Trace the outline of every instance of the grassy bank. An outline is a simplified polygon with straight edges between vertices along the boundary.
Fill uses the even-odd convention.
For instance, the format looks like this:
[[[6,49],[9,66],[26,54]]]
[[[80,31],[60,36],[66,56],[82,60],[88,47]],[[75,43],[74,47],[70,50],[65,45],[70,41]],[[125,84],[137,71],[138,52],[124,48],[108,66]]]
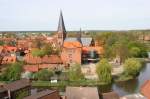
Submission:
[[[35,87],[47,87],[45,86],[50,87],[58,87],[73,86],[95,86],[102,85],[106,85],[106,83],[104,83],[94,80],[80,80],[78,81],[59,81],[56,83],[52,83],[49,81],[32,81],[32,86]]]

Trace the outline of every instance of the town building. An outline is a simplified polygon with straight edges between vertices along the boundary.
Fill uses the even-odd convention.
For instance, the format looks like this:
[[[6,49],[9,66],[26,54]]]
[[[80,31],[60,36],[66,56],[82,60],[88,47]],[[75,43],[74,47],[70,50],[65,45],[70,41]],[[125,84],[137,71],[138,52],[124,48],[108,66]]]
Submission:
[[[99,95],[98,89],[95,87],[66,87],[66,94],[65,94],[67,98],[68,99],[101,99]]]
[[[15,63],[17,59],[16,54],[17,48],[12,46],[0,46],[0,64],[4,64]]]
[[[103,98],[104,99],[120,99],[119,95],[115,92],[107,92],[109,93],[104,93],[102,94]]]
[[[58,25],[58,32],[57,30],[58,37],[58,41],[61,46],[61,58],[64,64],[69,64],[76,63],[81,64],[87,62],[95,62],[99,61],[99,55],[102,54],[103,48],[99,46],[96,46],[94,39],[90,37],[82,37],[82,33],[81,30],[77,33],[76,37],[68,37],[67,34],[64,23],[62,12],[61,11]]]
[[[2,87],[0,87],[0,99],[8,99],[8,93],[6,89]]]
[[[58,91],[54,90],[46,90],[39,92],[35,94],[28,96],[22,99],[60,99],[60,97]]]
[[[38,49],[34,46],[31,46],[31,48],[28,47],[28,50],[25,50],[25,53],[24,60],[26,64],[24,67],[24,70],[27,71],[32,72],[36,72],[41,69],[46,68],[51,68],[51,67],[55,68],[59,68],[59,66],[63,64],[65,66],[70,66],[70,64],[76,63],[80,64],[89,63],[94,63],[99,61],[99,57],[103,52],[103,48],[102,46],[98,46],[94,39],[91,37],[82,37],[82,32],[80,28],[80,32],[77,32],[75,37],[69,37],[67,34],[67,32],[65,26],[62,12],[60,12],[60,14],[58,26],[57,33],[56,33],[50,37],[48,37],[45,35],[40,36],[42,37],[30,38],[29,43],[32,39],[32,45],[34,45],[33,42],[35,42],[36,38],[39,42],[40,40],[42,41],[49,44],[53,45],[52,47],[56,48],[57,50],[57,47],[60,51],[59,55],[52,55],[41,57],[33,57],[31,53],[31,51],[34,49]],[[24,41],[20,41],[20,44],[18,41],[18,43],[20,46],[24,44]],[[29,44],[27,43],[27,45],[31,45]],[[39,64],[38,65],[38,66],[35,65]],[[19,47],[22,48],[24,47]]]
[[[150,80],[148,80],[141,86],[141,90],[140,90],[142,94],[143,95],[148,99],[150,99]]]
[[[17,99],[17,96],[18,98],[20,94],[24,95],[21,97],[29,96],[30,94],[31,84],[30,86],[30,81],[26,79],[20,79],[22,80],[15,81],[11,83],[7,84],[3,86],[3,89],[7,90],[8,95],[8,99]]]

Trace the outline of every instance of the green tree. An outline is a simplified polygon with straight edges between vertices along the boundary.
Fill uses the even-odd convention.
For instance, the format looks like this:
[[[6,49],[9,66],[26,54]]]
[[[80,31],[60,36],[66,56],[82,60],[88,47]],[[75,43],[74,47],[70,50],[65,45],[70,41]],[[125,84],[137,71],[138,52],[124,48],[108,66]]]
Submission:
[[[139,56],[141,51],[140,48],[136,47],[133,47],[129,50],[131,57],[138,57]]]
[[[42,52],[46,55],[51,55],[53,51],[53,48],[51,44],[45,44],[45,45],[42,50],[44,51]]]
[[[39,72],[35,73],[35,78],[39,80],[43,80],[47,81],[50,80],[50,79],[53,75],[54,73],[52,71],[45,69],[40,70]]]
[[[103,59],[97,64],[96,68],[96,72],[98,76],[100,82],[109,83],[111,83],[112,79],[111,72],[111,66],[107,60],[106,59]]]
[[[2,74],[3,80],[12,81],[19,80],[21,76],[23,63],[22,63],[16,62],[18,63],[14,63],[9,66]]]
[[[129,76],[135,77],[140,71],[142,65],[141,64],[137,59],[133,58],[130,58],[126,60],[124,64],[124,73]]]
[[[71,81],[75,81],[84,79],[84,75],[82,73],[81,69],[81,65],[77,64],[73,64],[70,68],[68,74],[69,72],[68,77],[69,75],[69,80]]]
[[[119,41],[114,44],[113,49],[113,50],[115,54],[116,57],[117,55],[120,59],[120,64],[124,62],[126,58],[127,59],[129,56],[129,50],[127,44],[127,42],[123,40],[121,41]]]
[[[43,57],[45,54],[43,50],[39,49],[35,49],[31,51],[31,54],[35,57]]]
[[[39,49],[35,49],[31,51],[32,56],[35,57],[40,57],[41,58],[45,56],[45,52],[43,50]],[[38,63],[37,59],[36,61],[36,65]],[[39,64],[38,65],[39,67]]]

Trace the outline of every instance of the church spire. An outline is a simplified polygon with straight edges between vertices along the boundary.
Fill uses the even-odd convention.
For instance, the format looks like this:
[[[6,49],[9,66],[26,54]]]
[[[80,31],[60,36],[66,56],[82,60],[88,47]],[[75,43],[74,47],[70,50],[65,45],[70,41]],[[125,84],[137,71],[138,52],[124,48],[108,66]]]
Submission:
[[[58,26],[58,31],[57,29],[58,33],[66,33],[65,24],[64,23],[62,11],[60,11],[60,14]]]
[[[62,11],[60,11],[60,15],[59,20],[57,34],[58,32],[58,39],[57,40],[59,45],[62,45],[66,37],[66,31],[64,22],[63,18]]]
[[[82,32],[80,27],[80,30],[77,34],[77,39],[82,45],[81,37],[82,39]]]

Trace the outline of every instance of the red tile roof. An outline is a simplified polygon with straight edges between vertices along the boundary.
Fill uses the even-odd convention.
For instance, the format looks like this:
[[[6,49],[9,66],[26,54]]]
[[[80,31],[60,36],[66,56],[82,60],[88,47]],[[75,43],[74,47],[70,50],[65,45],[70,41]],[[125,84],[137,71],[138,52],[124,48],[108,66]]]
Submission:
[[[2,59],[2,64],[15,63],[16,61],[16,56],[4,56],[3,61]]]
[[[150,99],[150,80],[147,80],[142,86],[140,91],[141,91],[142,94],[149,99]]]
[[[2,52],[3,48],[3,46],[0,46],[0,54]]]
[[[73,48],[82,47],[82,44],[80,42],[76,41],[73,42],[65,41],[63,45],[63,47],[69,48]]]
[[[60,57],[57,55],[44,56],[43,58],[38,57],[34,57],[30,54],[27,54],[24,59],[25,61],[26,62],[30,64],[38,64],[36,63],[41,64],[43,63],[44,64],[61,64],[62,62],[61,57]]]
[[[11,46],[4,46],[4,50],[5,48],[6,50],[12,52],[10,51],[15,51],[13,52],[17,51],[17,47]]]
[[[40,64],[38,65],[24,65],[24,71],[35,72],[37,72],[41,69],[50,69],[48,68],[53,69],[54,69],[58,66],[54,64]]]

